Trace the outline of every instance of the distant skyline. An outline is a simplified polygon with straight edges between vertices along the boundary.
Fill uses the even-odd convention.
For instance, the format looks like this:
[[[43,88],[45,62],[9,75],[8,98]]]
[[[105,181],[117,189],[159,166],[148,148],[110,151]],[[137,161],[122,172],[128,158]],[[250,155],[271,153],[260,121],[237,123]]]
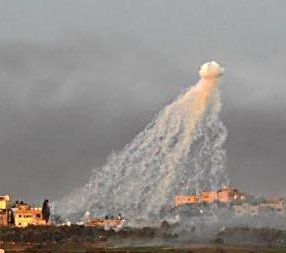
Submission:
[[[208,60],[215,60],[225,67],[225,74],[220,83],[223,103],[222,118],[229,131],[226,147],[228,155],[228,170],[234,186],[254,194],[286,194],[285,182],[286,174],[286,110],[284,69],[286,54],[285,1],[213,0],[200,1],[178,0],[135,1],[131,0],[109,1],[78,1],[56,0],[44,1],[28,0],[15,2],[0,0],[0,165],[1,169],[0,184],[0,193],[11,193],[15,198],[36,201],[44,198],[58,199],[86,182],[91,170],[102,165],[113,150],[119,150],[147,125],[154,115],[183,91],[198,80],[198,67]]]

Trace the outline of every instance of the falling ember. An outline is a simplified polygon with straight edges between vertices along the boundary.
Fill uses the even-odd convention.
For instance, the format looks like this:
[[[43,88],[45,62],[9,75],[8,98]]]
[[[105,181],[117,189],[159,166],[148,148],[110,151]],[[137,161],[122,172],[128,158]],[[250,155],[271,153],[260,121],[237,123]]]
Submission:
[[[223,69],[215,62],[210,62],[202,65],[199,72],[200,76],[199,82],[180,96],[172,103],[166,106],[150,124],[119,152],[110,155],[105,165],[101,168],[94,170],[88,183],[83,187],[76,190],[60,202],[56,203],[56,212],[67,218],[76,213],[84,213],[88,211],[94,215],[104,215],[109,212],[113,213],[122,211],[130,218],[146,218],[159,213],[165,207],[171,204],[175,195],[179,193],[187,194],[191,192],[218,188],[228,184],[228,177],[225,170],[225,151],[223,147],[227,134],[225,127],[218,117],[221,107],[218,80],[223,73]]]

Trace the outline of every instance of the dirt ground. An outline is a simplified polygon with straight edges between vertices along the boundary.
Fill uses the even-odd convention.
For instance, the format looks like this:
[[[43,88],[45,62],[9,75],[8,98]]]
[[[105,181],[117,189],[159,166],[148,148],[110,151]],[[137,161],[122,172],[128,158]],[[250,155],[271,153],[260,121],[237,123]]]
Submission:
[[[83,243],[77,244],[73,243],[57,244],[11,244],[11,243],[3,245],[3,243],[0,247],[4,249],[7,253],[11,252],[40,253],[88,253],[279,253],[286,252],[286,248],[278,248],[274,249],[272,248],[250,247],[223,246],[211,245],[199,245],[193,244],[180,247],[177,246],[173,247],[154,246],[152,247],[123,247],[119,248],[113,247],[109,247],[105,242],[101,242],[97,243]]]

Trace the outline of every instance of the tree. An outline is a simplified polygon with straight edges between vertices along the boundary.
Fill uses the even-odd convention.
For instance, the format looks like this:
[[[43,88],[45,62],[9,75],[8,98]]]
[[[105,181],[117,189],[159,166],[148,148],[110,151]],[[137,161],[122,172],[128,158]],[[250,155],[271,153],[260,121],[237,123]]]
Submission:
[[[50,216],[50,211],[49,200],[45,199],[43,203],[42,210],[42,215],[43,219],[47,222],[45,223],[48,223]]]

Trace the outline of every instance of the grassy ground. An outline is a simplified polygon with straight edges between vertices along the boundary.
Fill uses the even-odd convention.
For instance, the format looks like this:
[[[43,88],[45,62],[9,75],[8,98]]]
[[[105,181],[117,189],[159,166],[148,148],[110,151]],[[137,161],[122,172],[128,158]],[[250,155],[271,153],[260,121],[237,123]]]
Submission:
[[[0,229],[0,248],[5,249],[6,253],[14,252],[23,253],[95,253],[97,252],[106,253],[188,253],[279,253],[286,252],[286,231],[281,231],[276,229],[264,228],[257,229],[251,228],[231,228],[217,234],[211,239],[206,239],[202,241],[198,241],[190,232],[185,232],[181,235],[188,235],[183,241],[181,236],[175,236],[170,234],[168,228],[147,228],[137,229],[125,228],[118,232],[110,231],[105,231],[101,229],[87,228],[82,226],[60,227],[54,227],[29,227],[24,229],[10,228],[4,228]],[[255,245],[257,246],[242,246],[245,245]]]
[[[272,249],[262,248],[240,247],[223,247],[213,246],[195,245],[194,245],[182,248],[171,248],[149,247],[145,247],[129,248],[113,249],[109,249],[106,251],[98,251],[104,253],[111,252],[115,253],[119,252],[138,253],[189,253],[281,253],[285,253],[286,249]]]

